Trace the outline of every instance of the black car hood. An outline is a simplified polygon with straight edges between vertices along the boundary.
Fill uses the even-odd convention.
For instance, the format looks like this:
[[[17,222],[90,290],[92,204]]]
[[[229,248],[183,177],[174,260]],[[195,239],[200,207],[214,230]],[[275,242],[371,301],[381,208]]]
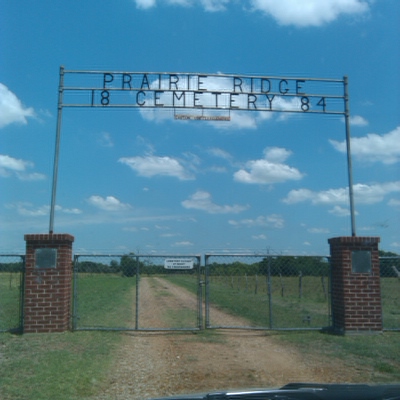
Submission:
[[[400,400],[400,384],[377,385],[359,384],[325,384],[303,383],[292,383],[277,389],[263,389],[243,390],[214,392],[199,394],[193,394],[159,398],[152,400],[248,400],[345,400]]]

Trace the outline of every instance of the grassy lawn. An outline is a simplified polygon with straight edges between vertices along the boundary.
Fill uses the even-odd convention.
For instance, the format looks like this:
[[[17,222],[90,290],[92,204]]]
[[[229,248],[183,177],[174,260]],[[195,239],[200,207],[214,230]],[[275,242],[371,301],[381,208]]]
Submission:
[[[272,321],[270,320],[268,290],[265,277],[231,277],[211,276],[209,289],[210,303],[228,313],[246,318],[252,326],[269,328],[271,324],[275,328],[317,328],[329,326],[329,306],[320,277],[303,277],[300,291],[298,277],[272,277],[271,282],[272,303],[271,307]],[[197,289],[193,282],[183,275],[167,278],[194,293]],[[219,320],[213,320],[213,315],[211,310],[210,317],[211,326],[219,326]]]
[[[101,390],[112,359],[112,352],[121,340],[121,336],[110,332],[68,332],[60,334],[31,334],[19,336],[15,336],[6,333],[0,334],[0,399],[5,400],[45,400],[49,399],[68,400],[82,399],[96,394]]]
[[[127,328],[133,328],[135,324],[134,306],[136,301],[136,278],[132,277],[128,278],[110,274],[90,274],[80,273],[78,277],[77,304],[77,312],[78,316],[77,323],[77,328],[98,327]]]
[[[102,390],[106,375],[113,359],[113,351],[120,342],[122,336],[112,332],[89,331],[91,332],[68,332],[60,334],[31,334],[16,336],[5,333],[0,334],[0,399],[37,400],[43,399],[74,400],[94,396]],[[77,327],[132,327],[135,293],[135,278],[124,278],[107,274],[80,274],[78,280],[78,312],[80,317]]]
[[[386,332],[382,334],[374,335],[339,336],[309,331],[311,332],[280,332],[276,336],[281,342],[290,344],[303,353],[305,358],[311,355],[319,357],[324,357],[326,363],[329,364],[330,360],[337,359],[342,360],[349,370],[360,370],[367,369],[370,371],[367,375],[362,377],[362,382],[379,383],[400,383],[400,332]]]
[[[400,279],[396,278],[381,278],[381,287],[382,305],[383,321],[383,325],[385,329],[393,329],[395,328],[399,329],[400,325]]]
[[[19,320],[20,288],[20,282],[21,272],[2,272],[0,275],[0,331],[8,330],[19,327],[20,322]]]
[[[104,387],[109,369],[113,360],[113,352],[122,340],[122,335],[117,332],[82,331],[73,333],[53,334],[33,334],[18,336],[5,333],[0,334],[0,398],[6,400],[45,400],[49,399],[74,400],[96,397]],[[360,370],[368,366],[370,371],[362,381],[374,383],[400,381],[400,332],[386,332],[380,335],[364,336],[335,336],[313,331],[307,332],[265,332],[277,340],[302,352],[305,357],[314,357],[323,358],[328,365],[333,360],[342,360],[346,368]],[[119,276],[81,274],[79,278],[79,326],[133,326],[134,315],[132,311],[135,299],[135,278],[123,278]],[[222,307],[258,323],[261,313],[257,307],[266,308],[267,293],[260,287],[257,294],[243,287],[233,290],[229,283],[213,282],[213,302],[222,301]],[[282,313],[288,306],[284,302],[292,302],[295,306],[301,306],[315,312],[325,306],[323,292],[315,293],[306,297],[307,290],[303,287],[303,299],[298,298],[298,281],[286,282],[284,297],[280,296],[281,282],[275,281],[275,311],[279,315],[278,306],[282,306]],[[223,335],[217,331],[206,330],[190,336],[190,340],[196,340],[210,343],[223,341]],[[183,286],[195,293],[197,288],[194,276],[177,275],[169,277],[172,282]],[[178,321],[180,316],[172,310],[165,317],[169,320]],[[311,287],[322,286],[320,282],[310,282]],[[220,295],[216,295],[219,285],[226,285],[220,287]],[[2,290],[8,290],[7,284]]]

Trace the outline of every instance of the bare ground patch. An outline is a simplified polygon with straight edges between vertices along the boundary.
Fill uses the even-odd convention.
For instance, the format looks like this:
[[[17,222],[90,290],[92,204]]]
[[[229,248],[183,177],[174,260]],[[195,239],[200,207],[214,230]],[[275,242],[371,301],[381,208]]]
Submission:
[[[363,371],[346,368],[343,363],[330,359],[328,363],[324,357],[305,356],[290,346],[284,345],[274,338],[275,334],[258,331],[225,330],[216,332],[210,331],[198,333],[144,332],[125,333],[123,342],[118,351],[103,394],[95,398],[104,399],[140,399],[184,393],[237,388],[276,387],[291,382],[353,382],[358,380]],[[144,296],[142,301],[141,316],[148,326],[162,326],[169,309],[193,309],[196,305],[196,298],[186,290],[160,278],[141,278],[141,289]],[[212,313],[231,325],[243,325],[243,321],[214,308]]]

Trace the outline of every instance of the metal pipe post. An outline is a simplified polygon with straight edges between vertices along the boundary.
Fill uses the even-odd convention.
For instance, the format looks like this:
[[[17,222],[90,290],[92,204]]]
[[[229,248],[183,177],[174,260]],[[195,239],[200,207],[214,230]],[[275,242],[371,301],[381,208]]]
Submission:
[[[135,313],[136,311],[135,318],[135,330],[139,330],[139,298],[140,300],[139,294],[140,274],[140,266],[139,257],[136,257],[136,290],[135,309]]]
[[[73,295],[72,316],[72,330],[75,331],[77,330],[78,314],[78,263],[79,255],[75,255],[74,257],[73,270]]]
[[[355,214],[354,199],[353,186],[352,163],[351,155],[350,122],[349,100],[348,91],[348,77],[344,76],[344,91],[345,113],[345,120],[346,138],[347,156],[348,174],[349,194],[350,208],[351,222],[351,226],[352,236],[356,236]]]
[[[269,317],[269,325],[270,329],[273,329],[273,321],[272,302],[272,295],[271,276],[271,257],[269,254],[269,250],[268,252],[268,275],[267,279],[268,289],[268,297]]]
[[[58,101],[58,108],[57,123],[56,134],[55,149],[53,169],[53,174],[52,193],[50,211],[49,234],[53,234],[54,224],[54,216],[56,201],[56,194],[58,171],[59,155],[60,143],[61,131],[62,109],[63,96],[64,76],[64,68],[62,65],[60,68],[59,86]]]

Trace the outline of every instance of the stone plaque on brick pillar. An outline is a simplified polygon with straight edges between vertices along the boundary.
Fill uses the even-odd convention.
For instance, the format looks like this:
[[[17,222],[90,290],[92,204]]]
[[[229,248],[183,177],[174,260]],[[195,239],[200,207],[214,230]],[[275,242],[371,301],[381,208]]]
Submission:
[[[380,237],[356,237],[338,237],[329,239],[331,259],[331,296],[333,328],[335,333],[343,334],[360,333],[376,333],[382,331],[382,317],[378,244]]]
[[[24,320],[23,333],[58,332],[62,332],[70,329],[70,318],[72,271],[72,244],[75,238],[68,234],[29,234],[24,236],[26,243],[26,257],[24,295]]]

